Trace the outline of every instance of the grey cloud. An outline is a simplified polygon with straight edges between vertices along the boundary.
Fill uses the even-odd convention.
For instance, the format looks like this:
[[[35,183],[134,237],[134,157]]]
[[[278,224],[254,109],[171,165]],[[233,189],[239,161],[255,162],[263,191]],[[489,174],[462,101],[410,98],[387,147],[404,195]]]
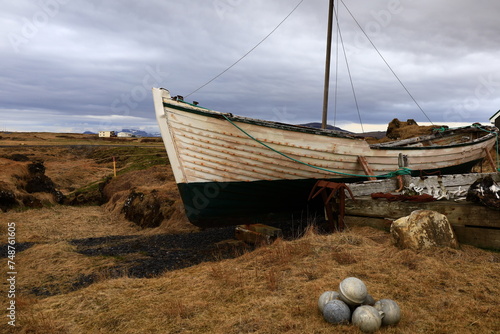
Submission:
[[[24,114],[30,117],[29,130],[40,129],[83,131],[95,126],[132,125],[156,128],[150,91],[151,85],[169,88],[173,94],[187,95],[227,68],[258,43],[291,11],[298,1],[189,0],[110,1],[21,0],[4,4],[0,24],[0,49],[2,61],[0,99],[0,123],[19,131],[28,129]],[[402,0],[378,0],[363,2],[343,0],[431,119],[437,123],[449,121],[484,122],[499,108],[500,72],[496,13],[500,12],[500,3],[482,0],[473,3],[465,0],[420,1]],[[210,108],[255,117],[293,123],[321,120],[327,0],[305,0],[291,17],[261,45],[225,74],[188,98]],[[343,36],[364,123],[385,124],[395,117],[426,120],[379,58],[340,3],[339,8]],[[357,121],[358,117],[342,56],[339,62],[340,75],[336,121]]]

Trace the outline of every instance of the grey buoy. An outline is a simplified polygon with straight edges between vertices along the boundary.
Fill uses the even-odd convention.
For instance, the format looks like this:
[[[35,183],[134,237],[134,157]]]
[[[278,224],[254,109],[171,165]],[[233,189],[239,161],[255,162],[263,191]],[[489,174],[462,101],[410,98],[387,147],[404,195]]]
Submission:
[[[346,303],[351,306],[361,305],[365,300],[367,296],[367,289],[365,284],[360,279],[353,277],[349,277],[340,282],[339,289],[340,299]]]
[[[324,319],[328,322],[332,324],[337,324],[348,323],[351,317],[351,312],[347,304],[340,300],[336,299],[330,301],[324,306],[323,313]]]
[[[368,305],[362,305],[357,308],[353,313],[352,318],[352,323],[360,328],[360,330],[367,333],[371,333],[377,331],[381,327],[383,315],[383,312],[379,311],[373,307]]]
[[[381,299],[375,303],[374,307],[378,310],[384,312],[384,316],[382,320],[382,325],[386,326],[391,325],[395,325],[400,321],[401,317],[401,312],[399,307],[397,303],[390,299]]]
[[[339,299],[339,293],[335,291],[326,291],[319,297],[318,302],[318,307],[321,313],[322,313],[325,305],[330,301],[335,299]]]

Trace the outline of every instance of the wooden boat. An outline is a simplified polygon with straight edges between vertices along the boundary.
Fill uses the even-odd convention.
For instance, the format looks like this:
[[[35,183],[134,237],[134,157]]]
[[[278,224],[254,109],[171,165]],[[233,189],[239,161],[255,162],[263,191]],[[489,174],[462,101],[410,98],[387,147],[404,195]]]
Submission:
[[[466,173],[492,149],[496,141],[496,128],[476,125],[437,132],[431,135],[371,146],[363,139],[343,132],[311,128],[238,116],[228,113],[222,113],[185,102],[180,97],[172,97],[167,89],[153,88],[153,94],[156,116],[177,184],[189,219],[193,224],[203,227],[243,224],[282,220],[302,220],[321,211],[319,203],[308,203],[308,195],[316,181],[320,179],[338,182],[353,182],[365,180],[369,177],[381,178],[394,176],[399,169],[402,154],[407,162],[405,172],[415,176],[421,173],[439,173],[443,174]]]

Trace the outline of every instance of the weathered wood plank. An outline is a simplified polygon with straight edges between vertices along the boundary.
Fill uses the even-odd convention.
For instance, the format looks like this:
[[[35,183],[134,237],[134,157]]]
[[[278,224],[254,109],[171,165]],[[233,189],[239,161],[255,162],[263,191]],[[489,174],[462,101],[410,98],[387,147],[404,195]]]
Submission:
[[[453,228],[456,234],[457,238],[460,243],[467,244],[477,247],[491,249],[500,250],[500,229],[483,228],[479,228],[466,226],[458,226],[454,225]]]
[[[422,186],[426,184],[430,184],[441,185],[447,188],[454,187],[461,187],[466,189],[479,178],[483,178],[487,176],[491,176],[497,183],[500,179],[500,173],[471,173],[469,174],[460,174],[437,176],[429,176],[422,179],[419,177],[411,177],[410,182],[418,186]]]
[[[463,190],[467,190],[470,185],[478,179],[490,175],[495,181],[500,182],[500,173],[472,173],[468,174],[460,174],[437,176],[427,176],[423,179],[419,177],[408,177],[407,184],[412,183],[417,186],[422,187],[430,185],[443,187],[449,191],[456,191],[460,186]],[[395,179],[387,179],[383,180],[369,181],[362,183],[347,184],[350,188],[355,196],[366,196],[372,193],[381,192],[386,193],[395,191],[398,187],[397,180]]]
[[[347,184],[355,196],[366,196],[378,192],[388,193],[389,192],[394,192],[398,188],[396,179],[384,179],[386,180],[367,181],[363,183],[359,183]]]
[[[447,216],[452,225],[465,225],[491,227],[495,227],[500,228],[500,211],[493,210],[481,205],[466,202],[440,201],[424,203],[402,202],[390,202],[383,199],[373,200],[370,198],[357,198],[356,201],[350,200],[346,200],[345,214],[349,216],[354,216],[397,219],[409,215],[412,211],[419,210],[431,210],[439,212]]]
[[[351,226],[368,226],[387,231],[390,231],[390,227],[393,221],[394,220],[379,218],[366,217],[350,216],[344,216],[344,221],[346,225],[346,226],[350,227]]]
[[[500,229],[475,227],[456,225],[452,225],[459,243],[471,245],[477,247],[491,249],[500,250]],[[345,216],[344,218],[347,226],[369,226],[375,228],[384,230],[388,232],[392,223],[392,220],[380,218],[365,217],[349,216]]]
[[[477,247],[498,250],[500,250],[500,229],[456,225],[452,224],[453,229],[457,237],[458,243],[471,245]],[[345,216],[344,219],[346,225],[351,227],[354,226],[368,226],[389,232],[393,220],[380,218],[352,216]]]

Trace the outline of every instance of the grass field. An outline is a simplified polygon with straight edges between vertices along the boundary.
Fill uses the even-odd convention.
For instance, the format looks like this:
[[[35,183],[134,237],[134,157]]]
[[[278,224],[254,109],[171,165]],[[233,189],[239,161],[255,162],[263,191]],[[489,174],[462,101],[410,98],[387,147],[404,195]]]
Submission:
[[[170,245],[136,244],[142,240],[170,240],[165,237],[173,234],[199,238],[210,234],[189,224],[185,219],[162,143],[133,141],[113,142],[113,146],[100,146],[98,139],[90,148],[83,143],[96,140],[74,134],[1,134],[0,145],[15,145],[0,148],[0,186],[22,193],[18,186],[31,160],[43,160],[46,168],[45,174],[53,180],[58,190],[68,197],[78,192],[84,197],[96,190],[101,182],[106,181],[106,203],[99,205],[88,204],[73,206],[56,204],[43,196],[44,207],[35,209],[19,207],[0,214],[0,244],[4,252],[0,268],[7,277],[7,223],[14,223],[16,229],[15,298],[8,298],[9,283],[3,279],[0,306],[4,309],[0,329],[2,333],[308,333],[359,333],[358,329],[350,325],[330,325],[324,321],[317,308],[317,300],[323,291],[337,290],[341,279],[352,276],[362,279],[375,299],[389,298],[397,301],[402,310],[402,320],[397,326],[380,328],[382,333],[500,333],[500,254],[464,245],[458,250],[443,248],[417,252],[393,247],[389,233],[371,228],[350,228],[342,233],[323,235],[311,228],[300,238],[278,241],[253,250],[222,248],[208,257],[209,261],[175,270],[167,270],[145,278],[133,277],[128,269],[130,264],[151,262],[148,245],[166,253],[175,251]],[[145,194],[156,193],[171,204],[163,209],[164,220],[155,228],[142,228],[126,219],[122,207],[131,189]],[[130,240],[128,252],[118,255],[83,253],[75,240],[100,241],[110,250],[124,240]],[[16,327],[9,326],[6,309],[12,299],[16,303]],[[15,154],[27,156],[29,161],[20,162],[9,159]],[[112,156],[117,158],[117,178],[113,177]]]

